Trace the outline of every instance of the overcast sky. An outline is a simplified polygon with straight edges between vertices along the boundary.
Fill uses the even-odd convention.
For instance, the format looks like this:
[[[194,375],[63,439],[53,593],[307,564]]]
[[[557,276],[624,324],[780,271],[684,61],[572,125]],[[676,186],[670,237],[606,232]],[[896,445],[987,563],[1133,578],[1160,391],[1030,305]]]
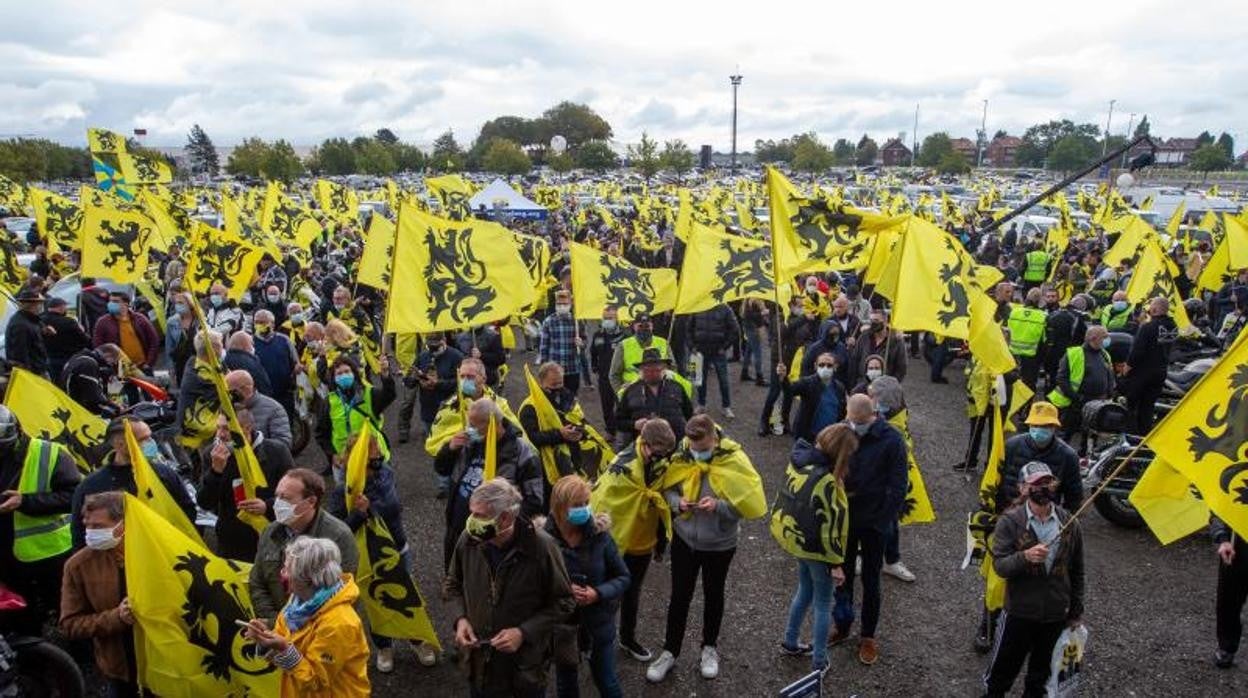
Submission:
[[[1146,112],[1157,136],[1193,136],[1205,129],[1248,137],[1248,61],[1241,55],[1248,32],[1248,2],[1211,0],[888,2],[713,2],[460,0],[383,3],[258,1],[114,2],[5,2],[0,12],[0,137],[30,134],[83,144],[87,124],[122,130],[147,127],[149,145],[181,145],[192,123],[199,123],[220,147],[253,135],[309,146],[331,136],[354,137],[386,125],[405,140],[425,145],[450,126],[466,145],[486,119],[505,113],[531,117],[564,98],[587,103],[609,120],[620,142],[634,142],[643,130],[660,140],[677,138],[727,151],[731,136],[731,73],[741,70],[738,149],[749,150],[755,140],[814,130],[827,141],[869,133],[879,140],[912,130],[916,104],[920,105],[918,135],[939,131],[973,138],[988,99],[988,130],[1019,134],[1027,125],[1056,118],[1105,124],[1109,100],[1116,99],[1111,131],[1121,133]]]

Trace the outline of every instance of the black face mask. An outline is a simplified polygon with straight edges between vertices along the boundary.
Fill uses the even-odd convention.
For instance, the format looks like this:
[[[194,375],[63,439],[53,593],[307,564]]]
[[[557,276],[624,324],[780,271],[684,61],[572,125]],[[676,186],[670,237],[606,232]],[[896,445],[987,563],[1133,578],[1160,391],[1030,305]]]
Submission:
[[[1032,501],[1041,505],[1047,505],[1053,501],[1053,492],[1047,487],[1037,487],[1029,490],[1028,498]]]
[[[374,470],[379,470],[384,464],[384,459],[380,458],[371,458],[367,464],[369,469]]]
[[[881,332],[884,328],[884,323],[880,321],[871,321],[869,326],[871,331],[875,333]]]
[[[243,403],[244,399],[241,393],[235,390],[229,391],[229,396],[232,402],[237,403]]]

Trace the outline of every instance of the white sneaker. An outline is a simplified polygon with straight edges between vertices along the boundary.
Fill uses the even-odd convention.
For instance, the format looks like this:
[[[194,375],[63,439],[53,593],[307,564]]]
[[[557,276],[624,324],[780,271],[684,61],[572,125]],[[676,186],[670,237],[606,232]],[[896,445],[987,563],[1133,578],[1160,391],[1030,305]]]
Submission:
[[[649,682],[658,683],[663,681],[676,662],[675,656],[668,651],[664,650],[657,659],[648,668],[646,674],[646,678]]]
[[[394,658],[393,647],[383,648],[378,650],[376,660],[376,668],[381,673],[389,673],[393,671],[394,665],[393,656]]]
[[[892,564],[885,564],[882,569],[883,573],[887,574],[904,582],[910,583],[916,581],[916,576],[905,566],[903,562],[899,561]]]
[[[719,672],[719,659],[716,647],[704,646],[701,653],[701,659],[700,668],[701,674],[704,679],[713,679],[717,677]]]
[[[422,642],[416,642],[414,645],[414,650],[420,664],[425,667],[431,667],[436,665],[438,660],[438,656],[437,652],[433,646]]]
[[[730,420],[735,419],[736,415],[731,408],[723,408],[723,415],[725,418]]]

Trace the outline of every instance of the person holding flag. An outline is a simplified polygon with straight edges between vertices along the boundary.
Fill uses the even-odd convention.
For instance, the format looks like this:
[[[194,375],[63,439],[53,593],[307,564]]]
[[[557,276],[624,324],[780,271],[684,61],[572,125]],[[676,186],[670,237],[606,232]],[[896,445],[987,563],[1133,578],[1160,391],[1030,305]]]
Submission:
[[[1217,647],[1214,658],[1215,666],[1221,669],[1231,668],[1243,634],[1242,610],[1248,595],[1248,542],[1217,515],[1210,515],[1209,529],[1219,560],[1216,595],[1216,633]]]

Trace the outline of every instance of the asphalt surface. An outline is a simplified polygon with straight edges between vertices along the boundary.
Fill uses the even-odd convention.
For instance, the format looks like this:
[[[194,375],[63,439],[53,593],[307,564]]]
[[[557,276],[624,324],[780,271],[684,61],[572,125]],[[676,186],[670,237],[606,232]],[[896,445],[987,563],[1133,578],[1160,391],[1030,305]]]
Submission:
[[[832,649],[823,691],[830,696],[979,696],[986,660],[971,648],[983,584],[974,570],[959,570],[965,549],[965,516],[975,505],[978,477],[969,478],[949,467],[963,456],[967,434],[964,383],[960,362],[946,369],[949,385],[930,384],[926,363],[912,359],[905,387],[918,458],[938,521],[902,528],[902,558],[919,579],[911,585],[885,576],[882,616],[879,629],[880,659],[873,667],[858,664],[853,641]],[[1118,696],[1248,696],[1248,666],[1221,671],[1213,667],[1216,561],[1209,540],[1201,534],[1163,548],[1147,531],[1117,528],[1092,510],[1083,516],[1087,570],[1086,623],[1090,632],[1082,695]],[[727,608],[720,642],[721,670],[718,680],[702,680],[697,668],[701,612],[700,591],[695,597],[683,655],[664,683],[652,686],[645,681],[645,666],[621,654],[618,669],[627,696],[770,696],[808,670],[809,660],[784,657],[777,653],[796,579],[796,564],[771,539],[765,518],[745,523],[727,583]],[[450,644],[450,621],[440,600],[443,501],[436,500],[431,463],[415,436],[409,444],[397,446],[397,402],[388,417],[408,538],[413,548],[417,576],[444,644]],[[724,428],[752,457],[771,498],[783,477],[790,437],[757,437],[757,418],[767,389],[736,381],[735,364],[730,367],[736,421],[723,421]],[[433,668],[421,667],[412,652],[400,647],[393,674],[371,672],[375,696],[466,696],[467,684],[455,666],[445,660]],[[670,583],[667,563],[651,566],[639,621],[639,639],[657,654],[662,641]],[[519,363],[533,356],[517,352],[505,394],[516,407],[524,396]],[[590,420],[601,424],[598,394],[583,387],[579,397]],[[710,386],[711,414],[720,422],[717,388]],[[587,696],[596,694],[582,666],[582,689]]]

